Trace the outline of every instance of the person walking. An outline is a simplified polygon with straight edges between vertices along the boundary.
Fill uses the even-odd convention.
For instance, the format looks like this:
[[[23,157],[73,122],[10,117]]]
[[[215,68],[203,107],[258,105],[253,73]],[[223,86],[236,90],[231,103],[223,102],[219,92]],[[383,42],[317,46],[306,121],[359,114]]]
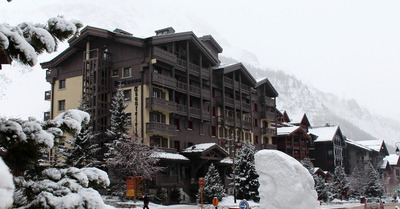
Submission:
[[[143,209],[149,209],[148,204],[149,206],[149,199],[146,193],[144,196],[143,203],[144,201],[144,204]]]

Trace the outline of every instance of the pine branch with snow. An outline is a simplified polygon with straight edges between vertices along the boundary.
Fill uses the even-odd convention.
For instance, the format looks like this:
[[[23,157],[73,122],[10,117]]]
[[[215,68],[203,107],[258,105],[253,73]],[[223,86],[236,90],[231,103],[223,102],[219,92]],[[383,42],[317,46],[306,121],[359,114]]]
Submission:
[[[0,25],[0,54],[6,53],[12,60],[17,60],[27,65],[34,66],[37,62],[37,56],[45,51],[51,53],[57,50],[58,42],[66,39],[78,34],[80,29],[83,25],[79,21],[73,20],[67,20],[61,16],[48,19],[47,24],[36,24],[24,22],[14,27],[4,23]]]

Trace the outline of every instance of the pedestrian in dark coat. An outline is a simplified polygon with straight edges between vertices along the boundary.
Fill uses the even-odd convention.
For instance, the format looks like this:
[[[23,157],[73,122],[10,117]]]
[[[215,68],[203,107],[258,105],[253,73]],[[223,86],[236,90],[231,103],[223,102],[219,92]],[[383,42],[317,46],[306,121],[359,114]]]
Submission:
[[[143,209],[149,209],[148,204],[149,206],[149,199],[147,195],[146,193],[144,196],[144,201],[143,199],[144,203]]]

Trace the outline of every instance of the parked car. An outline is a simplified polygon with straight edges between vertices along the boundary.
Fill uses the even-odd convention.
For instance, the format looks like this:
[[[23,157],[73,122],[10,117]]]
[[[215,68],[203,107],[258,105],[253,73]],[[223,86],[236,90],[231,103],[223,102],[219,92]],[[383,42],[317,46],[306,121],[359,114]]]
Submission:
[[[383,203],[380,198],[368,198],[365,203],[364,208],[365,209],[384,209],[384,207]]]

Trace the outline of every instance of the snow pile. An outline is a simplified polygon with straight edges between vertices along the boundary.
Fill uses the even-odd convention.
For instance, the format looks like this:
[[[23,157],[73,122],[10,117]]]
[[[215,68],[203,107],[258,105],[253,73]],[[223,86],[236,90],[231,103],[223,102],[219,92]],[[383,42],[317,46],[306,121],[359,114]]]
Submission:
[[[260,208],[279,209],[293,208],[293,206],[298,209],[309,209],[320,208],[320,205],[317,199],[317,194],[314,188],[314,181],[311,175],[305,167],[300,163],[298,161],[282,152],[275,150],[260,150],[255,155],[255,163],[257,172],[259,175],[259,181],[260,185],[259,189],[260,201]]]
[[[8,208],[12,206],[13,200],[13,195],[14,189],[13,178],[9,171],[9,169],[5,163],[3,161],[1,157],[0,158],[0,180],[1,178],[0,185],[0,208]]]
[[[41,180],[34,181],[32,180],[26,181],[21,177],[16,179],[17,188],[16,192],[15,203],[18,207],[27,208],[35,208],[39,206],[49,208],[77,208],[100,209],[110,209],[114,207],[106,205],[98,192],[92,188],[87,187],[93,183],[105,187],[109,185],[109,179],[106,173],[96,168],[84,168],[80,169],[73,167],[65,169],[50,168],[43,171]],[[29,193],[28,197],[25,195]]]

